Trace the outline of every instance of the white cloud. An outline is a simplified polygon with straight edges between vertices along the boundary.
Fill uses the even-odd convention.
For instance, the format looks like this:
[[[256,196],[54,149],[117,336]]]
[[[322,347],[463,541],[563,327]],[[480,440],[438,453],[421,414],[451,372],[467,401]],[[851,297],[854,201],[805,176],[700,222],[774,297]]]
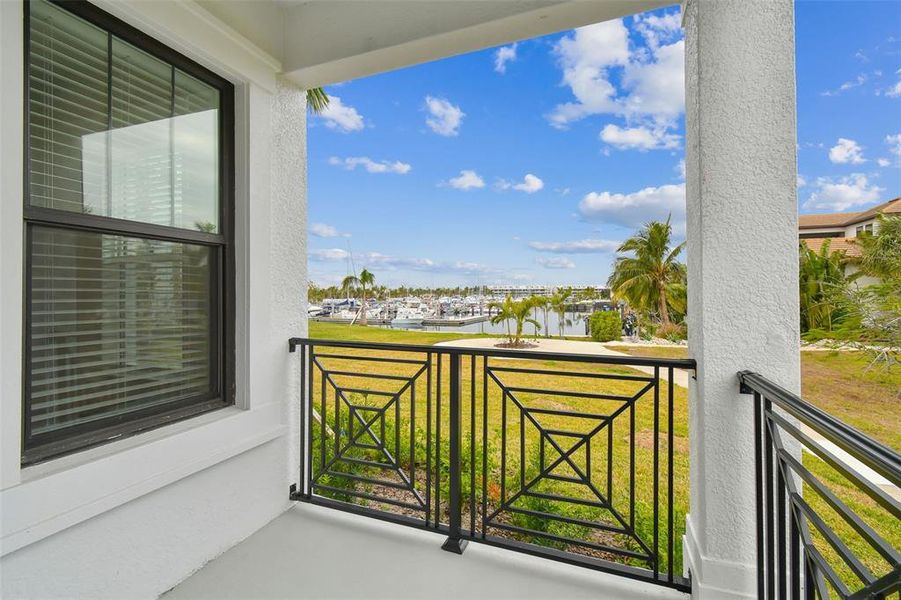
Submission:
[[[475,274],[493,274],[500,273],[499,269],[479,263],[463,261],[439,262],[428,258],[402,257],[389,255],[378,252],[369,252],[365,253],[355,253],[353,257],[358,266],[391,271],[398,270],[409,270],[421,272],[446,273],[452,273],[468,275]],[[350,258],[350,253],[342,249],[335,248],[311,252],[310,256],[314,260],[320,262],[341,262]]]
[[[524,176],[522,183],[513,183],[506,180],[500,179],[495,184],[497,189],[502,190],[512,189],[517,191],[521,191],[530,194],[540,191],[544,186],[544,182],[538,177],[533,174],[529,173]]]
[[[517,42],[509,46],[505,46],[497,49],[494,58],[494,68],[496,72],[503,74],[506,72],[506,63],[515,61],[517,57]]]
[[[878,158],[877,160],[877,164],[881,167],[887,167],[891,165],[891,161],[885,158]]]
[[[599,136],[602,141],[619,149],[636,149],[643,151],[654,149],[670,149],[679,147],[680,136],[666,133],[666,129],[660,127],[652,129],[643,126],[630,128],[622,128],[614,124],[609,124],[604,127]]]
[[[858,145],[856,141],[844,138],[839,138],[836,145],[831,148],[828,155],[831,162],[838,164],[860,164],[865,162],[862,151],[862,147]]]
[[[334,129],[343,133],[347,133],[360,130],[364,128],[364,119],[355,108],[343,104],[341,98],[337,96],[330,96],[328,107],[318,116],[324,120],[327,127]]]
[[[574,101],[557,105],[547,117],[551,125],[563,129],[575,121],[592,115],[609,114],[623,117],[626,122],[625,128],[609,124],[601,133],[602,139],[619,148],[651,149],[676,147],[680,138],[667,132],[677,126],[678,118],[684,111],[684,51],[679,12],[635,18],[635,29],[644,37],[646,44],[630,49],[628,30],[621,18],[577,29],[557,42],[555,49],[563,75],[563,84],[569,87],[574,97]]]
[[[675,167],[676,172],[679,174],[679,179],[684,181],[686,177],[686,167],[684,158],[683,157]]]
[[[569,86],[575,98],[575,102],[558,105],[549,117],[551,124],[557,127],[564,127],[571,122],[592,114],[617,112],[618,108],[616,101],[616,89],[608,78],[608,69],[615,66],[624,66],[629,60],[628,31],[621,19],[614,19],[574,30],[571,35],[564,36],[556,45],[555,49],[563,74],[563,83]]]
[[[853,80],[847,81],[843,83],[837,88],[834,90],[828,90],[821,92],[821,96],[836,96],[850,89],[861,86],[868,80],[868,76],[862,72]]]
[[[528,244],[530,248],[538,251],[567,254],[600,253],[608,253],[615,252],[621,243],[616,241],[597,239],[585,239],[581,240],[564,242],[545,242],[533,241]]]
[[[535,259],[537,263],[547,269],[572,269],[576,267],[575,263],[567,257],[540,257]]]
[[[622,86],[629,92],[622,100],[624,114],[627,118],[650,117],[656,123],[672,123],[684,110],[684,41],[680,40],[655,50],[651,59],[630,62],[625,69]]]
[[[681,30],[682,16],[680,11],[659,15],[650,13],[635,15],[633,23],[635,28],[645,39],[647,43],[651,48],[655,48],[659,47],[661,43],[672,41],[679,38],[681,34]]]
[[[340,235],[337,229],[333,226],[321,223],[313,223],[310,227],[310,233],[317,237],[329,238],[336,237]]]
[[[807,185],[807,181],[806,180],[802,175],[798,174],[797,177],[796,184],[798,188],[801,188]]]
[[[311,258],[318,261],[342,261],[347,259],[351,255],[345,250],[337,248],[333,248],[331,249],[326,249],[314,251],[310,253]]]
[[[886,96],[893,97],[901,97],[901,80],[885,91]]]
[[[410,172],[412,168],[410,164],[397,161],[392,162],[388,161],[377,161],[373,160],[368,157],[348,157],[344,158],[332,157],[328,161],[330,165],[340,166],[348,170],[355,170],[357,166],[362,166],[368,173],[381,173],[406,174]]]
[[[426,118],[426,123],[431,130],[436,133],[443,136],[457,136],[465,113],[459,107],[452,104],[446,99],[427,96],[425,100],[426,109],[431,116]]]
[[[889,151],[896,156],[901,157],[901,134],[895,134],[893,135],[887,135],[883,141],[889,146]]]
[[[482,177],[472,170],[462,170],[459,176],[448,180],[447,184],[456,189],[465,190],[484,188],[485,183]]]
[[[632,193],[592,192],[583,197],[579,205],[579,212],[582,217],[588,220],[605,222],[633,229],[637,228],[652,220],[663,221],[671,216],[673,227],[676,232],[684,232],[685,220],[685,184],[673,185],[669,184],[656,187],[648,187]]]
[[[862,174],[853,174],[849,176],[836,179],[822,177],[817,179],[815,183],[815,189],[803,205],[804,209],[813,210],[845,211],[854,208],[874,203],[878,200],[883,189],[869,182],[867,176]]]

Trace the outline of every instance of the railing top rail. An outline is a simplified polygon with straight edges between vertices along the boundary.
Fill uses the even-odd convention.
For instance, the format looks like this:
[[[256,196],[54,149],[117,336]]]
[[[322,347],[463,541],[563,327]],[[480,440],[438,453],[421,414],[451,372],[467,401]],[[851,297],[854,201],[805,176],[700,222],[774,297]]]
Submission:
[[[478,348],[444,345],[440,346],[375,342],[363,342],[293,337],[289,339],[289,349],[292,353],[299,345],[310,345],[343,348],[392,351],[401,352],[429,352],[451,354],[459,354],[529,360],[555,360],[575,362],[583,362],[629,366],[640,366],[696,370],[696,360],[688,358],[684,359],[629,356],[616,356],[582,353],[568,353],[492,348]]]
[[[883,476],[896,485],[901,485],[901,455],[892,449],[875,440],[757,373],[749,371],[743,371],[737,374],[744,393],[758,393],[808,426]]]

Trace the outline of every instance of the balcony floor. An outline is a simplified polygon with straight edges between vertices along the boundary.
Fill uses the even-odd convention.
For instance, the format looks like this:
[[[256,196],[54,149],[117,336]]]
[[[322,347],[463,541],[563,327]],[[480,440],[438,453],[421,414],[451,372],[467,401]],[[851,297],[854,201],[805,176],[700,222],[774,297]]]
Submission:
[[[530,599],[599,598],[622,599],[654,598],[686,600],[689,596],[674,590],[479,544],[470,544],[462,557],[440,550],[443,536],[320,507],[298,504],[257,532],[205,566],[165,595],[165,600],[197,599],[252,598],[507,598]]]

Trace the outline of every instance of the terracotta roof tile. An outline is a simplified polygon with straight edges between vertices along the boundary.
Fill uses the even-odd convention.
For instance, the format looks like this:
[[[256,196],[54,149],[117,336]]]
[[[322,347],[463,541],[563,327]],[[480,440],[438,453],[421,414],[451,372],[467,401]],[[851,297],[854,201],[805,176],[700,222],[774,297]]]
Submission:
[[[881,213],[890,214],[901,214],[901,197],[899,197],[861,212],[830,213],[799,215],[799,229],[819,228],[843,227],[866,220],[870,219]]]
[[[840,251],[844,251],[848,257],[861,257],[861,248],[856,242],[854,238],[839,237],[835,238],[822,238],[802,239],[800,241],[806,244],[808,248],[818,254],[824,242],[828,239],[830,242],[830,252]]]

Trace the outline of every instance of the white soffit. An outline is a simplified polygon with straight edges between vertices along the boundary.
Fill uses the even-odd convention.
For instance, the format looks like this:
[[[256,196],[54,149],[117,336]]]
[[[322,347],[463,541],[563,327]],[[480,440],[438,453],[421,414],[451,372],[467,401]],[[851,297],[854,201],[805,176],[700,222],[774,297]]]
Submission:
[[[670,0],[278,0],[284,11],[284,52],[281,58],[285,74],[299,85],[309,88],[344,81],[499,45],[677,4]]]

